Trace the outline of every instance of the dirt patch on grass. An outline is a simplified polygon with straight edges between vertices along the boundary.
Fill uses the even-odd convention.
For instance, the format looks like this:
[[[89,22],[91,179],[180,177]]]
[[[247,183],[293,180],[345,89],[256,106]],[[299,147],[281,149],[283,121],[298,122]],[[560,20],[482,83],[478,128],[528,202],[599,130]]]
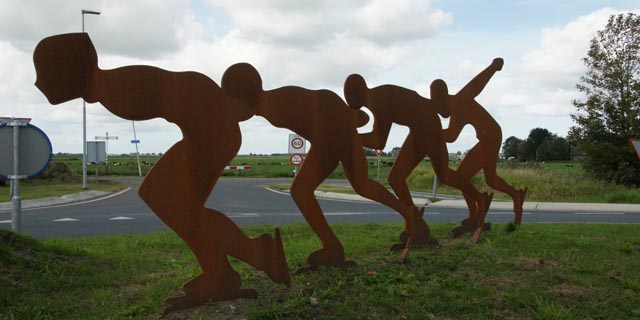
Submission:
[[[585,292],[585,288],[576,285],[568,284],[560,284],[549,288],[548,292],[554,295],[566,297],[577,297],[582,296]]]
[[[177,320],[190,319],[197,320],[204,319],[227,320],[245,319],[246,318],[243,314],[241,304],[244,300],[239,299],[237,300],[218,302],[214,302],[197,307],[185,310],[181,310],[173,312],[164,317],[163,319],[170,320]]]
[[[558,263],[554,261],[537,258],[517,258],[514,264],[517,269],[523,271],[534,271],[549,268],[556,268],[558,265]]]

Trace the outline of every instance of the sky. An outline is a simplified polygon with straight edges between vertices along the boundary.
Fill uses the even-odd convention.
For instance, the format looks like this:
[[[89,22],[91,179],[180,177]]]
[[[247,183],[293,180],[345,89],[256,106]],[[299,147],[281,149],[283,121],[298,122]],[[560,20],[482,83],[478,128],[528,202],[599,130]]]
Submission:
[[[524,140],[532,128],[540,127],[564,137],[572,125],[573,99],[584,99],[575,86],[586,70],[582,62],[590,40],[605,25],[609,15],[627,12],[640,13],[640,0],[475,0],[341,0],[93,0],[0,0],[0,117],[28,117],[51,138],[53,152],[82,153],[82,100],[77,99],[52,107],[34,85],[36,77],[32,59],[33,50],[41,39],[52,35],[82,31],[82,9],[100,11],[101,15],[85,15],[85,28],[97,49],[100,69],[110,69],[130,65],[150,65],[173,71],[196,71],[206,75],[219,84],[225,69],[234,63],[249,62],[259,70],[266,90],[291,85],[314,89],[329,89],[343,97],[342,85],[349,74],[358,73],[365,78],[369,87],[390,84],[406,87],[428,98],[430,83],[436,79],[444,79],[453,95],[496,57],[503,57],[505,64],[476,99],[502,126],[503,140],[513,135]],[[98,104],[87,104],[87,139],[92,142],[96,136],[118,136],[108,143],[109,154],[134,153],[132,122],[117,117]],[[243,138],[240,154],[286,153],[290,131],[273,126],[263,118],[256,116],[241,123]],[[141,153],[162,153],[182,138],[176,126],[162,119],[134,122]],[[455,143],[448,144],[450,152],[467,151],[477,142],[474,129],[468,125]],[[384,151],[401,145],[409,129],[394,124]],[[363,133],[372,129],[369,125],[358,130]],[[444,128],[449,121],[442,118]]]

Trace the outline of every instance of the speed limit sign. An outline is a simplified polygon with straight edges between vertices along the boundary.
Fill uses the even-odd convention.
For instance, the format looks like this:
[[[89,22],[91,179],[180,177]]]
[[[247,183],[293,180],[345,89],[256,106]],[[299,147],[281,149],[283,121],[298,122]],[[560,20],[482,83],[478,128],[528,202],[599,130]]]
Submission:
[[[290,134],[289,137],[289,141],[288,150],[290,154],[303,154],[305,153],[306,145],[305,139],[300,136],[296,134]]]
[[[292,154],[290,157],[290,163],[295,166],[298,166],[302,164],[303,160],[303,156],[300,154]]]

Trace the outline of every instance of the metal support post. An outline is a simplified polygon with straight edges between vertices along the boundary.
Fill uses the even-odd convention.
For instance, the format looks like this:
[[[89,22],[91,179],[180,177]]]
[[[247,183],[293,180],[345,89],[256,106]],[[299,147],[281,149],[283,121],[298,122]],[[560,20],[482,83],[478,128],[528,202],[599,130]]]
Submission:
[[[438,178],[436,174],[434,172],[434,178],[433,189],[433,193],[432,197],[435,199],[437,196],[437,192]]]
[[[377,162],[377,177],[376,181],[379,182],[380,174],[380,157],[378,157]]]
[[[26,123],[19,121],[11,121],[8,125],[13,127],[13,175],[8,177],[11,181],[11,191],[12,199],[11,197],[12,207],[12,230],[17,233],[21,232],[21,208],[20,185],[20,179],[27,178],[24,176],[20,176],[19,173],[20,150],[19,146],[20,138],[20,127],[26,125]]]
[[[139,154],[137,139],[136,131],[135,127],[135,123],[136,122],[132,121],[133,131],[134,137],[134,141],[136,141],[135,145],[136,151],[137,164],[138,166],[139,176],[142,176],[141,166]]]

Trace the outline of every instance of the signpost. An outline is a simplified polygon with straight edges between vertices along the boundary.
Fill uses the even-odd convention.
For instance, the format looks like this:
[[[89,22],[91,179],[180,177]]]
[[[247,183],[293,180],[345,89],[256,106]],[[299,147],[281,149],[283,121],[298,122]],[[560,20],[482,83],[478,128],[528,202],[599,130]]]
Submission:
[[[140,142],[137,138],[135,126],[135,121],[132,121],[133,132],[134,136],[134,140],[131,140],[131,144],[135,144],[136,154],[137,161],[139,174],[140,178],[142,175],[140,160],[139,154],[138,145]]]
[[[379,182],[380,172],[380,158],[382,154],[382,150],[376,149],[375,152],[378,158],[377,159],[377,177],[376,181]]]
[[[303,160],[303,155],[306,151],[306,140],[302,137],[296,134],[289,134],[288,153],[291,154],[290,161],[291,164],[294,165],[294,177],[297,173],[297,167],[302,164]]]
[[[118,140],[118,136],[109,136],[108,132],[107,131],[105,136],[95,136],[95,140],[103,140],[107,142],[106,147],[106,157],[104,161],[105,161],[106,165],[105,174],[108,175],[108,164],[109,166],[108,159],[108,141],[111,140]]]
[[[102,141],[87,141],[87,162],[96,162],[96,185],[98,182],[98,174],[99,168],[98,166],[99,162],[107,161],[106,143]]]
[[[302,164],[303,160],[303,156],[300,154],[292,154],[290,157],[290,163],[295,166],[298,166]]]
[[[30,178],[35,176],[42,172],[47,166],[51,159],[52,149],[51,142],[44,132],[35,126],[28,123],[29,120],[14,119],[10,121],[0,123],[0,146],[11,146],[13,152],[8,152],[8,150],[0,149],[0,176],[7,179],[11,180],[12,224],[12,230],[16,232],[21,232],[21,213],[20,180]]]

